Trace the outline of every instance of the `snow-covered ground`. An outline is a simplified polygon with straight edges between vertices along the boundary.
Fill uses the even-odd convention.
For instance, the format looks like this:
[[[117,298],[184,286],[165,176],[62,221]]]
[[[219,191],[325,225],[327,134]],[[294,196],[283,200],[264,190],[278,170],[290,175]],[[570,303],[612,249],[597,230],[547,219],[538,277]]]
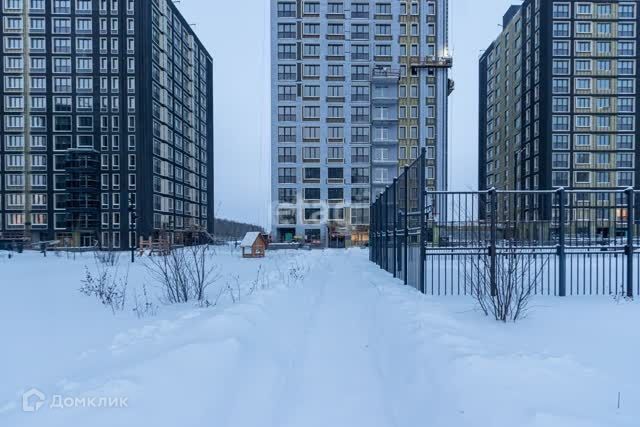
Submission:
[[[126,310],[114,314],[95,300],[79,293],[85,266],[95,268],[91,253],[74,259],[28,253],[9,260],[0,256],[0,426],[131,427],[147,426],[310,427],[318,426],[549,427],[637,426],[640,415],[640,372],[637,368],[640,315],[639,303],[617,303],[608,297],[536,298],[530,317],[517,324],[499,324],[478,314],[469,298],[426,297],[406,287],[369,262],[366,250],[271,252],[262,260],[243,260],[238,253],[224,247],[211,260],[220,266],[221,278],[210,296],[214,300],[221,286],[241,287],[240,298],[234,303],[226,293],[215,307],[201,308],[190,304],[167,306],[157,302],[157,314],[139,319],[131,310],[131,297]],[[142,262],[138,262],[129,269],[129,294],[140,290],[143,284],[157,293]],[[44,404],[37,412],[23,412],[22,394],[34,388],[44,393]],[[129,268],[124,254],[120,262],[121,275]],[[38,402],[38,395],[26,403]]]

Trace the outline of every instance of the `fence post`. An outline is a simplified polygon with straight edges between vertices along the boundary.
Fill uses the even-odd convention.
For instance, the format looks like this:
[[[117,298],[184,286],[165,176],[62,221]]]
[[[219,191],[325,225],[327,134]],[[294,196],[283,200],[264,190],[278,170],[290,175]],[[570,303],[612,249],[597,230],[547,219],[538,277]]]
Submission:
[[[382,258],[379,256],[383,253],[381,251],[382,245],[382,219],[380,213],[381,211],[380,206],[382,206],[382,196],[378,195],[378,199],[376,202],[376,225],[377,223],[376,230],[376,256],[378,267],[382,267]]]
[[[374,209],[375,202],[370,204],[370,208],[369,241],[369,257],[371,262],[375,261],[374,260],[373,249],[374,249],[373,242],[373,232],[375,224],[375,220]]]
[[[490,200],[491,217],[490,230],[490,245],[489,249],[490,263],[490,284],[491,296],[495,297],[498,293],[497,286],[497,191],[494,187],[489,190]]]
[[[421,150],[419,165],[420,169],[418,176],[418,184],[420,217],[420,237],[419,241],[420,247],[419,284],[419,288],[422,293],[426,293],[425,284],[425,270],[426,254],[425,250],[426,238],[426,220],[425,216],[426,200],[426,188],[425,184],[426,180],[426,170],[425,172],[426,164],[426,149],[424,146]]]
[[[370,216],[369,239],[369,243],[370,257],[371,261],[375,263],[375,252],[376,248],[375,243],[376,218],[376,203],[374,200],[370,207]]]
[[[388,243],[389,245],[388,235],[388,189],[385,189],[382,195],[382,201],[383,199],[382,208],[382,212],[383,236],[384,242],[382,246],[382,253],[383,269],[388,272]]]
[[[376,264],[378,264],[378,220],[379,222],[378,215],[378,200],[376,197],[376,200],[373,206],[373,210],[372,211],[375,218],[373,230],[373,249],[375,261]]]
[[[393,193],[393,199],[391,203],[391,213],[393,214],[393,218],[391,221],[391,225],[393,228],[393,277],[396,278],[398,271],[398,264],[397,257],[398,241],[396,240],[397,236],[396,230],[397,226],[396,222],[397,222],[398,215],[396,197],[396,183],[399,179],[394,178],[390,188]]]
[[[627,273],[626,294],[628,298],[633,298],[634,294],[633,284],[634,264],[634,237],[635,215],[635,198],[634,189],[631,187],[626,190],[627,196],[628,211],[627,214],[627,244],[625,250],[627,258]]]
[[[408,264],[409,228],[408,223],[409,215],[409,190],[408,186],[409,182],[409,166],[405,164],[404,171],[404,182],[405,186],[404,205],[404,239],[403,268],[404,284],[408,286]]]
[[[566,297],[567,293],[566,286],[566,232],[565,228],[566,218],[566,193],[564,188],[560,188],[557,190],[559,207],[559,230],[558,228],[559,236],[559,242],[557,250],[559,271],[559,283],[558,292],[560,297]]]

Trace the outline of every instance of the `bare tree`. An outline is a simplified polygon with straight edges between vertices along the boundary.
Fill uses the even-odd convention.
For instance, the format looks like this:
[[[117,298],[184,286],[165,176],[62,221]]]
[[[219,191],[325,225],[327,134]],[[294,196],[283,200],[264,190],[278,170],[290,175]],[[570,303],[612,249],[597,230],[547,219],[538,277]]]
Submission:
[[[508,244],[495,255],[495,273],[492,273],[492,255],[476,256],[468,257],[468,266],[465,270],[466,281],[469,285],[473,296],[480,308],[487,316],[492,315],[499,321],[517,321],[526,315],[530,301],[535,291],[538,281],[542,276],[549,259],[548,255],[536,254],[543,259],[532,267],[530,260],[531,254],[521,252],[515,244]]]

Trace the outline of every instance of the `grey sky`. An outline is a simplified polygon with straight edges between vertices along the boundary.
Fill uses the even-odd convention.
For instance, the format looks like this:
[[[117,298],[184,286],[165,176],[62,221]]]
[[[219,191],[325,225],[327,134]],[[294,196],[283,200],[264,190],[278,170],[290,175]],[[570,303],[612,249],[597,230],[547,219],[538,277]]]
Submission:
[[[188,20],[196,25],[196,31],[214,57],[215,115],[215,172],[216,216],[260,224],[266,226],[269,220],[270,175],[269,58],[269,0],[183,0],[177,5]],[[513,0],[450,0],[450,40],[455,65],[451,75],[456,82],[456,90],[450,100],[451,189],[477,188],[477,125],[478,59],[480,52],[499,34],[502,17],[509,5],[520,2]]]

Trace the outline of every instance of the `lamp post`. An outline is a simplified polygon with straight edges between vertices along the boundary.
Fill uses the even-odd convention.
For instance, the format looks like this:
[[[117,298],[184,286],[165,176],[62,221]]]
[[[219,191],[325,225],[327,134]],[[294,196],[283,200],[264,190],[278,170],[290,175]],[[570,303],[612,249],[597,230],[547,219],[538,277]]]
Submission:
[[[131,262],[134,263],[135,261],[135,246],[136,248],[135,241],[136,239],[134,238],[135,234],[137,217],[136,210],[135,206],[132,199],[130,199],[129,202],[128,210],[130,218],[130,242],[131,258]]]

